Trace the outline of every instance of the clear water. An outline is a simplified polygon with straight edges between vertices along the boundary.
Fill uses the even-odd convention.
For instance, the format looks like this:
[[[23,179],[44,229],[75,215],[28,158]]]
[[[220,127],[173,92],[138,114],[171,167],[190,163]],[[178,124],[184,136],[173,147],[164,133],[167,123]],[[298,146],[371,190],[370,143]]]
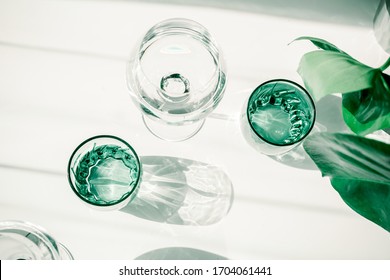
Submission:
[[[272,85],[267,85],[258,89],[256,93],[251,96],[248,109],[249,116],[249,120],[253,128],[262,138],[271,143],[279,145],[291,144],[299,141],[308,133],[314,120],[314,109],[309,99],[306,94],[298,88],[292,87],[287,84],[283,86],[277,83]]]
[[[186,79],[191,82],[191,86],[192,90],[200,90],[206,86],[214,75],[217,68],[214,57],[201,41],[185,34],[179,34],[162,37],[150,44],[143,53],[141,59],[141,66],[144,73],[152,84],[159,85],[162,78],[174,73],[178,73]]]
[[[203,42],[194,37],[183,34],[178,34],[162,37],[147,46],[141,57],[140,65],[146,78],[140,78],[138,87],[141,92],[141,98],[158,110],[174,115],[175,114],[179,115],[195,111],[209,103],[215,93],[219,91],[218,83],[225,84],[224,73],[216,73],[217,69],[216,59],[210,50],[205,47]],[[154,87],[162,89],[164,91],[157,91]],[[224,77],[218,78],[218,74]]]
[[[120,201],[130,192],[136,187],[137,180],[140,171],[137,160],[132,153],[130,149],[125,149],[115,145],[103,145],[95,147],[80,159],[77,166],[72,171],[75,176],[75,185],[79,194],[88,201],[94,204],[101,205],[115,204]]]

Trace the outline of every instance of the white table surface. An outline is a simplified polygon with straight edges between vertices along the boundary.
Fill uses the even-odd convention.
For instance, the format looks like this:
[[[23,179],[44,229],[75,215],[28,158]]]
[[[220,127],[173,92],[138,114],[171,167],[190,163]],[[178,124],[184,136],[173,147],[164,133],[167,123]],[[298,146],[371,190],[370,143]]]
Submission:
[[[237,118],[245,99],[256,86],[268,79],[285,78],[301,82],[296,70],[301,56],[313,47],[303,42],[288,45],[294,38],[305,35],[325,38],[369,65],[380,66],[387,56],[377,43],[370,25],[348,24],[295,18],[200,6],[126,1],[54,1],[0,0],[0,220],[26,220],[44,227],[59,241],[66,245],[76,259],[133,259],[162,248],[168,253],[178,247],[201,250],[230,259],[390,259],[390,237],[388,232],[349,209],[319,171],[290,166],[258,153],[247,144],[241,135]],[[141,115],[131,100],[126,87],[125,74],[126,61],[131,49],[147,29],[159,21],[172,17],[184,17],[198,21],[209,29],[223,50],[228,68],[228,86],[222,101],[213,115],[209,117],[201,131],[190,140],[175,143],[162,141],[149,133],[141,121]],[[141,157],[157,158],[162,162],[165,156],[185,159],[201,168],[201,180],[219,184],[206,186],[206,191],[215,195],[208,200],[200,194],[182,195],[186,203],[172,202],[174,207],[160,203],[159,210],[176,209],[180,215],[188,217],[185,221],[159,219],[151,211],[150,205],[143,205],[148,215],[140,217],[143,210],[103,212],[90,209],[78,200],[69,187],[66,175],[67,162],[75,147],[86,138],[99,134],[114,134],[128,141]],[[207,220],[207,215],[215,215],[214,224]],[[230,213],[224,213],[228,204],[232,198]],[[193,185],[188,181],[187,191]],[[373,1],[372,11],[378,1]]]

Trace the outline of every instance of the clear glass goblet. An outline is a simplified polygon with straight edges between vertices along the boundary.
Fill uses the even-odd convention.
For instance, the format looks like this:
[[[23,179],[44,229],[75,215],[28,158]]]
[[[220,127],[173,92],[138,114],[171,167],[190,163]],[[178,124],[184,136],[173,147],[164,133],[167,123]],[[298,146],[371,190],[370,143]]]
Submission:
[[[244,105],[241,115],[241,129],[244,137],[249,144],[258,151],[267,155],[279,155],[287,152],[297,146],[310,132],[314,126],[316,113],[315,105],[309,93],[303,87],[292,81],[281,79],[276,79],[265,82],[256,88],[252,93]]]
[[[226,85],[226,73],[225,64],[217,44],[205,27],[191,20],[178,18],[163,21],[152,27],[145,35],[132,53],[127,66],[127,83],[133,100],[142,112],[143,121],[152,134],[162,139],[172,141],[182,141],[194,136],[201,128],[207,115],[217,106],[223,96]]]
[[[125,206],[135,197],[139,187],[141,179],[142,169],[138,156],[132,147],[125,141],[115,136],[105,135],[99,135],[88,139],[81,143],[75,150],[70,158],[68,166],[68,179],[71,187],[75,194],[83,201],[93,208],[101,210],[116,210]]]
[[[43,229],[31,223],[20,221],[2,221],[0,224],[0,260],[71,260],[74,258],[67,248],[53,238]]]

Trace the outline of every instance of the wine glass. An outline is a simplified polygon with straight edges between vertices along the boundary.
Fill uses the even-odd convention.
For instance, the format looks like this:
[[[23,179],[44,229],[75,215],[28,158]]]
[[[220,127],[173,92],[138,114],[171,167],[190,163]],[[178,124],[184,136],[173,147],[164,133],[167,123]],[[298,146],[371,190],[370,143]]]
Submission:
[[[316,113],[315,105],[310,95],[303,87],[296,83],[285,79],[274,79],[266,82],[257,87],[252,93],[244,105],[241,115],[241,129],[244,137],[249,144],[258,151],[267,155],[280,155],[289,151],[301,143],[310,132],[314,126]]]
[[[194,136],[201,128],[207,115],[211,113],[218,104],[223,96],[226,85],[226,73],[225,64],[218,46],[214,39],[205,27],[194,21],[186,19],[176,18],[162,21],[151,28],[144,36],[139,44],[135,47],[127,66],[127,83],[133,100],[142,113],[143,121],[151,133],[162,139],[172,141],[182,141]]]
[[[42,228],[34,224],[22,221],[2,221],[0,224],[0,260],[72,260],[73,256],[65,246],[58,242],[53,238]]]
[[[123,140],[115,136],[107,135],[99,135],[90,138],[81,143],[75,150],[70,158],[68,166],[68,179],[71,187],[75,194],[83,201],[93,208],[104,210],[117,210],[127,205],[135,196],[138,190],[140,184],[142,172],[141,164],[137,154],[131,146]]]

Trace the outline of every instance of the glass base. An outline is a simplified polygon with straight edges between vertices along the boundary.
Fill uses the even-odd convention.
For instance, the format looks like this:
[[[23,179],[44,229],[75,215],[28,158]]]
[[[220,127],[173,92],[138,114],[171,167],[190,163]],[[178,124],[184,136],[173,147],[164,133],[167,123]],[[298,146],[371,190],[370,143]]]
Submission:
[[[60,243],[55,241],[51,236],[46,233],[44,229],[30,223],[21,221],[4,221],[0,223],[0,259],[5,260],[72,260],[73,256],[65,246]]]
[[[183,141],[188,139],[194,136],[202,127],[205,121],[204,119],[198,121],[194,123],[182,125],[174,125],[164,124],[154,120],[144,115],[142,115],[143,122],[149,131],[155,136],[163,140],[175,142]]]

